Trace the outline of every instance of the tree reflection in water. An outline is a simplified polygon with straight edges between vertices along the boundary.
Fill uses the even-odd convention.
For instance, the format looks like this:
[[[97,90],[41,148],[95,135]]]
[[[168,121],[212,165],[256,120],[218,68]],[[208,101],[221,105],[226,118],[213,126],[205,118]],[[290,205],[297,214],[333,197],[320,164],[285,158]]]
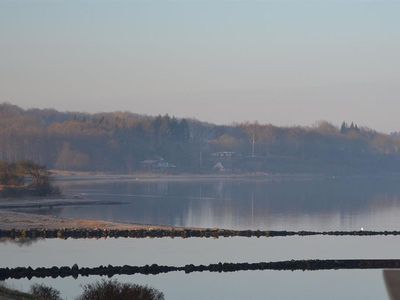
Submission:
[[[5,238],[0,238],[0,244],[3,243],[10,243],[15,244],[21,247],[28,247],[35,243],[36,243],[40,240],[43,240],[43,238],[19,238],[15,239]]]

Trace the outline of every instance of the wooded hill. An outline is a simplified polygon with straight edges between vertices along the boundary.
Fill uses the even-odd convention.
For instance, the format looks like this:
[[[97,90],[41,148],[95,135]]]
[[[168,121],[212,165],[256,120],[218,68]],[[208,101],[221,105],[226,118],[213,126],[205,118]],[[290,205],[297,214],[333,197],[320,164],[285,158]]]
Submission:
[[[321,122],[311,127],[279,127],[268,124],[246,123],[227,126],[216,125],[188,119],[178,119],[167,115],[154,117],[139,115],[127,112],[99,113],[93,114],[70,112],[61,112],[51,109],[25,109],[4,102],[0,107],[0,160],[10,161],[29,160],[50,168],[70,170],[124,172],[146,171],[159,172],[191,172],[195,173],[224,172],[251,172],[256,171],[276,173],[349,173],[400,172],[400,139],[396,136],[387,135],[353,124],[343,123],[340,128],[326,122]]]

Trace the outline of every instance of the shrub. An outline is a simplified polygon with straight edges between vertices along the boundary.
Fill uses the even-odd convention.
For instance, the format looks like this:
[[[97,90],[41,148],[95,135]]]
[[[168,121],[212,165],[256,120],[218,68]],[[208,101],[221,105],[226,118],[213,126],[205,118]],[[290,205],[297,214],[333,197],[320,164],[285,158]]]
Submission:
[[[30,290],[31,294],[37,298],[39,300],[61,300],[60,293],[59,291],[51,287],[47,286],[43,284],[36,284],[32,285]]]
[[[164,300],[164,296],[162,292],[150,287],[127,283],[120,283],[115,280],[102,280],[92,284],[88,284],[83,287],[84,290],[82,294],[77,300]]]

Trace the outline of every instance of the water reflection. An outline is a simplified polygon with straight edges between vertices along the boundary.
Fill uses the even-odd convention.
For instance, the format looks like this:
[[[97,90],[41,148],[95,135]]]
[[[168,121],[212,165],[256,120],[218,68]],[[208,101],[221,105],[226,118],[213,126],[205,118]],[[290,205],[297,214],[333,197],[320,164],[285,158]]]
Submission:
[[[128,204],[99,206],[95,205],[33,209],[36,213],[51,214],[66,217],[91,218],[133,223],[204,227],[219,227],[240,229],[303,230],[358,230],[362,227],[370,230],[400,229],[400,180],[392,178],[384,178],[356,179],[325,179],[310,181],[288,181],[282,182],[234,180],[192,181],[179,182],[175,181],[145,182],[104,182],[100,183],[88,182],[81,184],[67,182],[62,186],[66,194],[82,194],[85,198],[104,201],[117,200],[123,201]]]
[[[0,247],[2,243],[3,244],[7,244],[7,243],[11,244],[16,245],[19,247],[29,247],[41,240],[45,240],[41,238],[19,238],[15,239],[5,238],[0,238]]]
[[[312,259],[390,259],[397,258],[400,248],[400,237],[389,236],[361,237],[353,237],[312,236],[308,237],[245,238],[241,237],[230,238],[210,239],[194,238],[188,239],[176,238],[154,239],[150,238],[138,239],[121,238],[97,239],[49,239],[39,240],[28,248],[9,243],[0,244],[0,267],[37,267],[70,266],[76,263],[82,267],[95,267],[106,264],[117,265],[139,265],[153,264],[177,266],[189,264],[197,265],[202,264],[206,265],[219,262],[252,263],[274,261]]]

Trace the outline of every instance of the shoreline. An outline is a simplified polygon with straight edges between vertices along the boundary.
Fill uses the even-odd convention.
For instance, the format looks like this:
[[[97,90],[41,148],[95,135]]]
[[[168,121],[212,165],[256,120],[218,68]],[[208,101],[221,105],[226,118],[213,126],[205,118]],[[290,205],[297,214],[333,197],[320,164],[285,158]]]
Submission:
[[[224,180],[247,180],[270,181],[301,180],[299,181],[308,180],[335,179],[360,179],[373,178],[377,179],[382,178],[400,178],[400,173],[383,173],[371,174],[367,173],[341,174],[313,173],[269,173],[265,172],[243,173],[177,173],[173,174],[167,173],[150,173],[146,172],[128,173],[98,172],[69,171],[57,170],[50,170],[50,171],[55,182],[82,181],[136,181],[140,182],[153,181],[180,181],[184,182],[193,181]]]
[[[206,174],[184,173],[175,174],[157,173],[135,173],[129,174],[85,172],[77,172],[50,170],[55,183],[69,182],[73,181],[88,182],[94,183],[97,182],[112,182],[116,181],[121,182],[155,182],[159,181],[184,182],[195,182],[219,180],[233,180],[245,181],[249,180],[256,181],[276,181],[297,180],[301,181],[308,180],[315,180],[328,178],[332,178],[332,176],[321,174],[310,174],[306,173],[286,174],[253,173],[223,173],[219,174],[211,173]]]
[[[11,239],[57,238],[64,239],[70,238],[74,239],[91,238],[167,238],[209,238],[232,237],[254,237],[258,238],[300,236],[298,237],[314,236],[316,235],[329,236],[400,236],[400,230],[384,231],[297,231],[275,230],[241,230],[214,228],[196,228],[165,226],[119,223],[96,220],[85,220],[67,219],[49,216],[6,211],[0,211],[0,238]]]
[[[179,227],[135,224],[114,222],[91,219],[73,219],[56,217],[47,215],[43,215],[10,211],[6,210],[0,210],[0,231],[8,231],[12,230],[17,231],[42,230],[64,230],[68,229],[75,230],[148,230],[157,229],[172,230],[182,229],[184,228]]]
[[[50,196],[43,198],[36,197],[12,198],[0,198],[0,237],[22,238],[39,237],[51,238],[60,236],[68,238],[103,237],[130,237],[134,238],[149,237],[229,237],[237,236],[254,237],[322,235],[355,235],[359,236],[372,235],[400,235],[400,231],[305,231],[299,230],[295,231],[277,230],[270,231],[266,230],[239,230],[219,228],[196,228],[190,227],[146,224],[124,223],[94,219],[84,219],[64,218],[55,216],[21,212],[17,210],[22,209],[82,205],[124,205],[125,201],[105,201],[86,199],[79,195],[63,195],[54,197]],[[75,174],[65,175],[67,177],[58,177],[59,182],[77,181],[74,184],[87,180],[94,182],[134,180],[139,182],[149,180],[153,181],[172,180],[186,181],[191,180],[211,180],[215,179],[230,180],[253,180],[258,177],[262,180],[280,180],[274,175],[268,175],[252,174],[254,177],[243,177],[243,174],[233,175],[188,175],[189,177],[183,175],[149,174],[141,178],[131,175],[103,174],[78,176]],[[304,174],[290,177],[305,180],[315,179],[313,177],[308,177]],[[328,178],[319,175],[319,179]]]

